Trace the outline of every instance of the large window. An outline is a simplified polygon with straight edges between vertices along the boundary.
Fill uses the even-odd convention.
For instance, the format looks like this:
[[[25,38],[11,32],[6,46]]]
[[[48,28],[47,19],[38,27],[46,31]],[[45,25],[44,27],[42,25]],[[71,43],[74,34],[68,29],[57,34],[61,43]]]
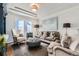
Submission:
[[[30,32],[32,32],[32,22],[27,20],[17,20],[17,30],[23,30],[29,33]]]
[[[23,20],[19,20],[18,22],[18,26],[17,24],[19,30],[24,30],[24,21]]]
[[[26,29],[28,33],[31,32],[32,32],[32,22],[30,21],[26,21],[26,26],[27,28]]]

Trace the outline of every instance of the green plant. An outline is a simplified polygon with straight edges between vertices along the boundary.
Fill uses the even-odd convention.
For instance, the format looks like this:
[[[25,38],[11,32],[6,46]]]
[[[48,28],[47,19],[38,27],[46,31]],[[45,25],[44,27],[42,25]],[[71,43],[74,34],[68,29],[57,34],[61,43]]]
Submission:
[[[1,35],[0,38],[0,55],[4,55],[4,53],[6,50],[6,39],[4,35]]]
[[[1,46],[5,47],[6,43],[6,41],[4,40],[6,40],[3,35],[1,36],[0,37],[0,46]]]

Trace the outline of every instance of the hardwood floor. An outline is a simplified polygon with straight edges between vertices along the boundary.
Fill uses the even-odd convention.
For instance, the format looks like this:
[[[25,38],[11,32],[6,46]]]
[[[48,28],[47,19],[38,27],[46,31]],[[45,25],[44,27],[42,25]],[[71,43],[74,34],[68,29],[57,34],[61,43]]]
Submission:
[[[47,56],[47,48],[42,46],[41,46],[37,48],[31,48],[29,49],[27,45],[28,44],[18,44],[20,45],[16,45],[8,46],[7,51],[7,56]]]

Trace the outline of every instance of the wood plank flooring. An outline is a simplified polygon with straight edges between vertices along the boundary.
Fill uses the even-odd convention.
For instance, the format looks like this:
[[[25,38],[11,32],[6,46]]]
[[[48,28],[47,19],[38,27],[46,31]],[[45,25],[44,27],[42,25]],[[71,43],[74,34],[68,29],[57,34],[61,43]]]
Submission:
[[[42,46],[41,46],[37,48],[31,48],[29,49],[27,45],[28,44],[18,44],[20,45],[16,45],[8,46],[7,51],[7,56],[47,56],[47,48]]]

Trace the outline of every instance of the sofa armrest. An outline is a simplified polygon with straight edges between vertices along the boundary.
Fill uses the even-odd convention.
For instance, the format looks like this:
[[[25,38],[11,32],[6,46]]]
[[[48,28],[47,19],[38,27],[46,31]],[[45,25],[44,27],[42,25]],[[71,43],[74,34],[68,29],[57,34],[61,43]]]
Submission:
[[[58,46],[60,46],[60,43],[52,42],[51,42],[49,46],[47,48],[48,53],[53,53],[53,47]]]
[[[61,51],[70,55],[77,56],[79,56],[79,53],[75,51],[73,51],[70,49],[64,48],[60,46],[55,46],[53,49],[53,54],[56,55],[56,50],[61,50]],[[63,55],[63,54],[62,53],[62,55]]]

